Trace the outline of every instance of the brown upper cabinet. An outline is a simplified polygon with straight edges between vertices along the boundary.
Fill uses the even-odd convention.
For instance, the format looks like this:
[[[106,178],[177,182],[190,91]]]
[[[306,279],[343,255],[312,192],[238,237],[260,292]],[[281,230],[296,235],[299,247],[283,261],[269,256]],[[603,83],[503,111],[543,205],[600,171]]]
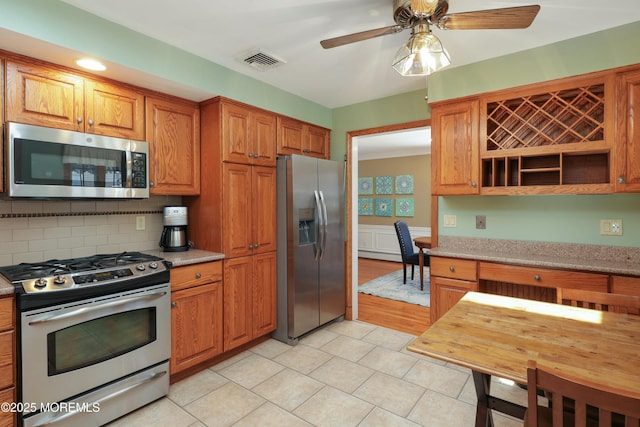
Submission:
[[[477,99],[473,99],[453,103],[439,104],[432,107],[432,194],[437,195],[467,195],[478,194],[479,190],[479,148],[478,132],[479,110],[479,103]]]
[[[228,162],[266,166],[276,166],[276,116],[272,113],[228,100],[220,99],[222,143],[222,160]]]
[[[615,186],[616,192],[640,192],[640,74],[640,70],[621,74],[618,79],[617,90],[618,119],[616,140],[615,173]]]
[[[7,121],[38,125],[75,131],[140,140],[145,140],[144,94],[127,87],[89,79],[58,69],[37,64],[8,60],[6,64],[5,117]]]
[[[432,130],[433,136],[432,169],[433,195],[479,194],[484,195],[545,194],[608,194],[616,192],[640,192],[640,172],[636,166],[640,159],[640,115],[633,113],[640,110],[640,71],[637,65],[483,94],[478,96],[439,102],[432,105]]]
[[[195,103],[170,99],[146,97],[146,133],[150,148],[149,172],[150,176],[150,190],[152,194],[169,195],[197,195],[200,191],[200,115],[199,106]]]
[[[279,116],[277,121],[278,137],[278,145],[277,152],[281,155],[300,154],[325,159],[329,159],[330,130],[294,119],[285,117]]]

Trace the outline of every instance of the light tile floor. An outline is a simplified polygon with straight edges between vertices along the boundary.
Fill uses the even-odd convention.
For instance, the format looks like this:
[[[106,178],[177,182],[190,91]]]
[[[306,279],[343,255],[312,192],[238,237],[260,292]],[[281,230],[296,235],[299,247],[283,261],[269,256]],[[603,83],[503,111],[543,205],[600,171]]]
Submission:
[[[296,347],[272,339],[171,386],[169,395],[111,423],[110,427],[155,426],[181,427],[222,426],[358,426],[363,427],[392,426],[466,427],[474,425],[476,397],[469,370],[409,352],[405,348],[415,336],[357,321],[344,321],[329,325],[302,339]],[[526,392],[518,387],[505,385],[494,380],[492,392],[500,397],[526,405]],[[494,420],[497,427],[523,426],[521,421],[494,412]]]

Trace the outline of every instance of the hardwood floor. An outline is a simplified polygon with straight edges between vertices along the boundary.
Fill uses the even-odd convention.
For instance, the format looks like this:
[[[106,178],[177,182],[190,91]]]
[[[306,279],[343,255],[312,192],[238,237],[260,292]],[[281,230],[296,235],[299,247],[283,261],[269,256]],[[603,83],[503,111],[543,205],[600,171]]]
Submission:
[[[415,335],[419,335],[430,326],[430,312],[429,308],[417,305],[359,293],[358,298],[358,320],[397,330]],[[397,262],[383,261],[365,258],[358,258],[358,286],[380,276],[402,269],[402,264]]]

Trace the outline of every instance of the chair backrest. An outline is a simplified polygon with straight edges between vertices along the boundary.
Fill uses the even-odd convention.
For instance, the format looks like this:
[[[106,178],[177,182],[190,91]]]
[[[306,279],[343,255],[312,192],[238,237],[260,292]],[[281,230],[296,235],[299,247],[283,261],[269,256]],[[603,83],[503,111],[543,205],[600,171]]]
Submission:
[[[395,221],[394,225],[399,242],[401,254],[404,262],[407,257],[414,254],[413,245],[409,229],[407,225],[404,221]]]
[[[593,309],[604,311],[612,311],[630,314],[640,315],[640,296],[627,295],[593,291],[566,288],[566,289],[559,288],[557,291],[557,303],[561,304]]]
[[[541,423],[537,406],[537,390],[540,389],[551,393],[551,398],[550,406],[552,414],[552,426],[561,427],[567,418],[575,420],[575,427],[583,427],[595,425],[602,427],[616,425],[622,421],[622,425],[638,427],[640,418],[640,398],[626,394],[625,392],[603,384],[599,384],[586,379],[578,379],[550,368],[537,366],[535,361],[529,360],[527,367],[527,387],[528,399],[527,424],[531,427],[546,425]],[[568,415],[564,410],[568,407],[573,407],[573,413]],[[597,420],[590,418],[592,414],[596,416]]]

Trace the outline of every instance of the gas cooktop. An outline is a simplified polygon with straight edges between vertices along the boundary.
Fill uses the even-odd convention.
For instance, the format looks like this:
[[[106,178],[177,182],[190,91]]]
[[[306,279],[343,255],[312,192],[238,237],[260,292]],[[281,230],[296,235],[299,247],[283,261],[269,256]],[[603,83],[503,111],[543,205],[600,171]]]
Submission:
[[[123,252],[114,254],[101,254],[80,258],[61,260],[52,260],[35,263],[23,263],[11,266],[0,267],[0,273],[16,286],[21,286],[26,293],[54,291],[98,284],[105,284],[168,270],[162,258],[139,252]]]

